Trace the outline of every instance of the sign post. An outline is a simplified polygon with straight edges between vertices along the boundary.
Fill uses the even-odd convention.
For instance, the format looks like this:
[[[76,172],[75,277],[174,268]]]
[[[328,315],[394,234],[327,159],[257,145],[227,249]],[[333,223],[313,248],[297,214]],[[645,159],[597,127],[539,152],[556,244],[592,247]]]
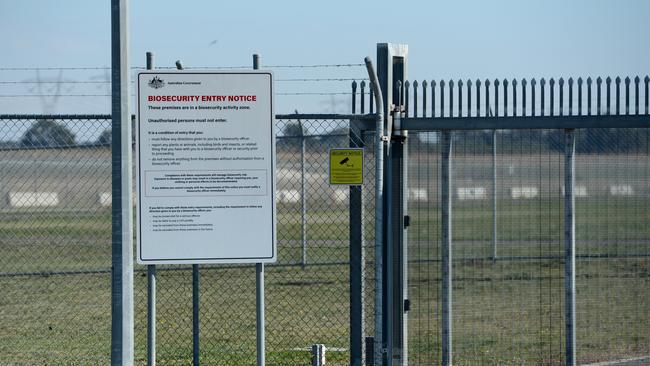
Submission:
[[[137,184],[138,198],[137,222],[138,234],[137,259],[140,264],[259,263],[274,262],[277,256],[275,217],[275,142],[272,74],[266,71],[210,72],[147,71],[138,74]]]
[[[111,114],[112,124],[111,129],[112,135],[112,236],[111,307],[111,365],[134,365],[134,317],[133,290],[132,223],[132,160],[130,110],[130,86],[128,48],[128,0],[111,0],[111,14],[112,104]]]

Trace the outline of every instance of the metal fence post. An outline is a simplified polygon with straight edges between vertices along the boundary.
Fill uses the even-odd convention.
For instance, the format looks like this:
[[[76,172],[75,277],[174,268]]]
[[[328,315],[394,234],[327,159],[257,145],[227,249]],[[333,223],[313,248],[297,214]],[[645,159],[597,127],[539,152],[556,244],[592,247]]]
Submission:
[[[147,268],[147,366],[156,366],[156,265],[148,265]],[[154,56],[152,52],[146,52],[146,66],[147,70],[154,70]]]
[[[386,206],[385,214],[386,226],[385,275],[385,323],[385,335],[387,351],[387,365],[405,365],[407,358],[407,281],[407,272],[406,229],[408,225],[406,201],[407,197],[408,133],[399,126],[403,114],[399,105],[394,114],[394,127],[386,167],[386,194],[385,198]]]
[[[382,297],[382,352],[384,352],[384,364],[390,366],[396,360],[400,365],[405,361],[404,346],[405,335],[404,287],[406,283],[403,267],[405,238],[404,221],[405,206],[404,201],[405,178],[404,159],[403,153],[406,149],[406,134],[399,132],[393,134],[393,119],[389,114],[396,106],[401,109],[405,102],[402,84],[407,78],[408,45],[380,43],[377,47],[379,86],[386,98],[387,103],[384,107],[387,134],[391,140],[383,154],[385,168],[383,172],[385,183],[383,199],[382,238],[384,245],[382,257],[383,261]],[[399,109],[396,114],[402,113]]]
[[[200,362],[200,320],[199,318],[200,314],[199,310],[200,302],[200,288],[199,279],[200,275],[199,270],[199,264],[192,264],[192,310],[193,348],[193,365],[198,366]]]
[[[568,128],[565,132],[565,151],[564,183],[565,187],[564,194],[564,202],[565,216],[564,220],[565,252],[565,315],[566,337],[566,366],[576,366],[576,309],[575,298],[576,294],[575,275],[575,214],[574,207],[575,201],[574,186],[575,182],[574,175],[575,169],[574,165],[575,149],[575,131]]]
[[[364,225],[363,216],[364,212],[363,195],[363,186],[350,186],[349,209],[350,224],[349,229],[350,241],[349,245],[350,265],[349,269],[350,283],[350,366],[362,366],[364,361],[364,308],[363,303],[365,263],[365,255],[363,246],[364,242]],[[355,121],[351,120],[349,131],[349,146],[355,148],[360,147],[364,147],[362,132],[355,123]]]
[[[321,344],[315,344],[311,346],[311,366],[325,366],[326,364],[326,349],[325,345]]]
[[[448,366],[452,364],[452,248],[451,244],[452,240],[452,196],[451,198],[452,164],[451,160],[452,154],[452,145],[451,132],[447,130],[442,132],[442,158],[441,167],[442,233],[441,272],[442,278],[442,366]]]
[[[496,262],[498,253],[498,231],[497,227],[498,221],[498,212],[497,208],[498,202],[497,174],[497,131],[493,129],[492,134],[492,155],[493,193],[493,250],[493,254],[492,256],[493,262]]]
[[[306,156],[306,143],[304,126],[301,120],[299,121],[301,144],[301,221],[301,226],[302,256],[302,268],[304,269],[307,264],[307,200],[306,193],[307,195],[306,182],[306,166],[305,162]]]
[[[156,265],[147,265],[147,278],[148,282],[147,291],[147,306],[148,310],[147,325],[147,366],[156,366]]]
[[[128,58],[128,0],[111,0],[111,48],[112,70],[112,191],[112,240],[111,309],[112,322],[111,327],[111,365],[132,365],[134,360],[133,269],[132,163],[131,126],[129,106],[130,100],[130,74]]]
[[[397,218],[397,228],[401,236],[400,253],[400,268],[398,269],[401,273],[401,292],[399,295],[399,312],[398,316],[401,317],[401,332],[400,336],[402,352],[401,353],[401,366],[408,366],[408,312],[410,309],[410,301],[408,297],[408,235],[407,230],[410,225],[410,217],[408,214],[408,167],[409,163],[408,146],[408,131],[400,128],[399,122],[396,122],[402,139],[402,145],[401,184],[400,192],[401,196],[401,209]],[[406,116],[402,112],[400,118]]]
[[[383,269],[382,265],[383,259],[383,176],[383,159],[386,141],[388,139],[384,135],[383,96],[379,84],[378,77],[371,61],[370,57],[365,57],[364,62],[365,62],[370,82],[370,90],[375,103],[370,102],[370,109],[372,114],[373,105],[376,105],[375,132],[374,138],[375,156],[375,249],[375,296],[374,300],[375,308],[375,327],[373,347],[373,365],[380,366],[383,358],[382,341],[383,298],[382,287]]]
[[[264,269],[264,263],[257,263],[256,266],[256,339],[257,361],[257,366],[265,366],[265,308]],[[253,56],[253,69],[257,70],[260,66],[260,59],[259,55],[255,54]]]

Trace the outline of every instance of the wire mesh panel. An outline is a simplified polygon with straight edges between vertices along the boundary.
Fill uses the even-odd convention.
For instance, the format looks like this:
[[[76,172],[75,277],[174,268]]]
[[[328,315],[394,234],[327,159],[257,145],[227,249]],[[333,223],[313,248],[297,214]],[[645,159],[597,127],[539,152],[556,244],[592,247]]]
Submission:
[[[375,239],[375,180],[376,176],[375,171],[375,150],[374,141],[376,137],[374,131],[363,133],[364,146],[364,174],[363,197],[363,211],[364,215],[363,220],[364,229],[363,252],[364,258],[363,279],[364,283],[363,287],[364,317],[364,333],[366,338],[374,337],[375,331],[375,315],[376,277],[375,268],[376,264],[375,257],[377,246]],[[367,349],[363,349],[369,355],[373,354]]]
[[[349,344],[349,190],[347,186],[330,186],[328,179],[328,150],[333,147],[348,147],[348,120],[278,120],[278,130],[284,136],[278,138],[277,151],[278,183],[279,195],[277,204],[278,220],[278,264],[268,267],[266,275],[267,305],[267,364],[273,365],[292,364],[309,364],[310,356],[308,352],[312,344],[324,344],[329,348],[328,363],[347,364]]]
[[[565,363],[565,341],[564,304],[565,297],[564,186],[563,130],[503,130],[493,136],[491,131],[453,132],[452,176],[453,320],[453,364],[532,364],[559,365]],[[648,277],[648,209],[646,199],[650,190],[648,172],[648,130],[596,129],[580,131],[576,144],[576,181],[573,189],[576,201],[577,319],[577,348],[579,364],[630,359],[648,360],[650,284]],[[421,132],[410,136],[409,214],[414,218],[409,234],[409,296],[412,306],[409,316],[409,359],[411,364],[436,364],[441,362],[440,257],[439,136],[434,132]],[[493,142],[497,143],[497,154],[493,155]]]
[[[10,117],[0,118],[0,216],[0,292],[0,364],[105,364],[109,362],[110,348],[111,185],[110,116],[85,116],[64,118],[28,117],[22,118]]]
[[[646,129],[601,129],[579,131],[576,147],[577,264],[576,284],[577,288],[577,358],[580,363],[594,363],[643,357],[646,362],[650,362],[650,231],[648,224],[650,220],[650,131]]]
[[[431,365],[440,364],[441,360],[440,345],[441,341],[440,324],[441,309],[440,302],[440,248],[441,226],[439,209],[440,197],[439,181],[440,173],[440,159],[437,148],[438,134],[431,132],[409,134],[409,155],[408,200],[409,214],[412,218],[409,230],[408,253],[409,258],[408,269],[408,294],[411,304],[411,308],[408,314],[408,326],[409,364],[418,365]]]
[[[557,224],[562,217],[557,173],[560,155],[541,145],[542,140],[555,139],[544,132],[515,133],[505,130],[498,138],[500,151],[495,162],[492,153],[492,131],[454,132],[452,160],[452,196],[453,320],[453,358],[455,364],[552,364],[562,362],[562,302],[563,296],[561,232]],[[439,176],[440,172],[439,137],[434,131],[411,135],[411,162],[409,182],[410,214],[414,217],[409,244],[410,261],[409,296],[413,305],[409,313],[410,359],[413,364],[435,364],[441,362],[441,320],[440,215]],[[494,203],[498,208],[497,233],[494,237]],[[494,163],[496,162],[497,196],[494,200]]]

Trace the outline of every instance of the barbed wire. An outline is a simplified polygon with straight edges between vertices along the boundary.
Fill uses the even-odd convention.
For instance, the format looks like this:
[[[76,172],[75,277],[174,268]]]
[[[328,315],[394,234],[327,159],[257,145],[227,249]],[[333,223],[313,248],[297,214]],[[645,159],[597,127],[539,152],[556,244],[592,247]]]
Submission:
[[[0,71],[34,71],[69,70],[110,70],[110,67],[4,67],[0,69]]]
[[[326,82],[334,81],[338,82],[347,81],[368,81],[368,79],[366,78],[295,78],[293,79],[277,79],[274,81],[287,82],[317,82],[328,81]]]
[[[358,67],[365,66],[365,64],[361,63],[350,63],[348,64],[326,64],[304,65],[274,65],[264,66],[262,67],[275,68],[327,68],[350,67]]]
[[[110,81],[0,81],[0,84],[27,84],[31,85],[36,84],[110,84]]]
[[[351,95],[351,92],[297,92],[293,93],[289,92],[290,93],[276,93],[276,95],[294,96],[295,95]]]
[[[0,85],[19,85],[24,84],[28,85],[41,84],[111,84],[112,81],[104,80],[102,81],[0,81]],[[368,81],[368,78],[294,78],[292,79],[276,79],[275,82],[333,82],[356,81]],[[133,79],[130,83],[136,83]]]
[[[39,97],[111,97],[111,94],[5,94],[0,96],[0,98],[16,98]],[[353,92],[287,92],[285,93],[276,93],[276,95],[293,96],[319,95],[323,96],[330,95],[351,95]],[[364,96],[370,94],[364,92]],[[357,92],[356,95],[360,95],[360,92]],[[130,95],[135,96],[135,93]]]
[[[0,98],[13,98],[34,97],[110,97],[110,94],[8,94],[6,95],[0,95]]]
[[[106,66],[104,67],[4,67],[0,68],[0,71],[26,71],[71,70],[110,70],[111,67]],[[366,66],[362,63],[345,63],[341,64],[321,64],[299,65],[268,65],[262,67],[266,68],[332,68],[355,67]],[[251,69],[251,65],[245,66],[201,66],[185,67],[185,69]],[[131,66],[130,70],[142,70],[146,67],[140,66]],[[173,67],[157,67],[157,69],[177,69]]]

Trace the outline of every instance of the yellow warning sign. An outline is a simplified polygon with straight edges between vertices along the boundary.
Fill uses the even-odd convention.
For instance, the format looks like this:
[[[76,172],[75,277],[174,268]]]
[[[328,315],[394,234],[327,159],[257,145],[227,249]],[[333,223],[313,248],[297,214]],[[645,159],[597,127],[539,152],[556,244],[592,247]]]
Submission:
[[[337,148],[329,150],[329,180],[332,185],[363,185],[363,148]]]

